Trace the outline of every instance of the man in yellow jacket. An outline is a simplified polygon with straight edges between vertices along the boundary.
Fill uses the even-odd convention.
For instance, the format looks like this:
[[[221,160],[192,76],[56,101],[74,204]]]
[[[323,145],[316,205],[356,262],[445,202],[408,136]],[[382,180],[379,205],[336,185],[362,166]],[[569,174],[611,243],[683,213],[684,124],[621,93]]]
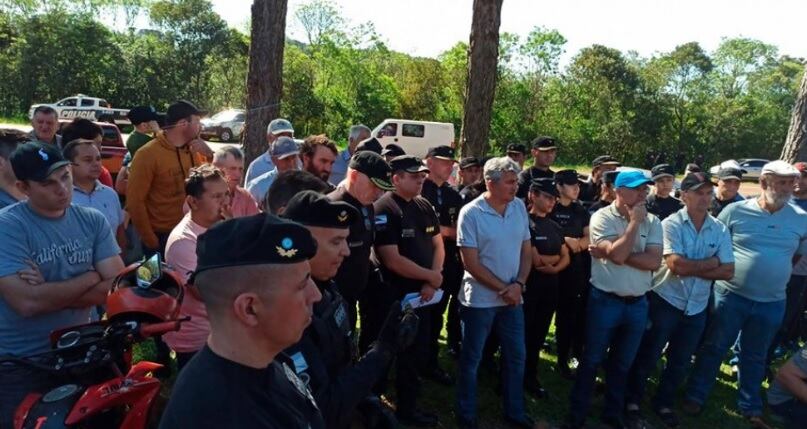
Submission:
[[[142,241],[144,253],[148,256],[158,252],[163,254],[168,235],[183,217],[183,204],[186,198],[185,185],[190,169],[212,159],[212,152],[203,140],[198,138],[201,126],[199,118],[207,114],[188,101],[181,100],[169,106],[166,116],[164,131],[158,132],[154,138],[137,151],[131,163],[128,183],[126,209]]]

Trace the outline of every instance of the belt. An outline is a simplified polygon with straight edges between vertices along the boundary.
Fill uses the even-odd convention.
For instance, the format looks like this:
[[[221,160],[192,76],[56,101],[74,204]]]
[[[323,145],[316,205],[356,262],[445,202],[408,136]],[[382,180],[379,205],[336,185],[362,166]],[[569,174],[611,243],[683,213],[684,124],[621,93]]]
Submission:
[[[619,300],[627,304],[633,304],[641,300],[646,296],[644,294],[637,296],[624,296],[618,295],[614,293],[605,291],[598,289],[601,292],[607,295],[608,297]]]

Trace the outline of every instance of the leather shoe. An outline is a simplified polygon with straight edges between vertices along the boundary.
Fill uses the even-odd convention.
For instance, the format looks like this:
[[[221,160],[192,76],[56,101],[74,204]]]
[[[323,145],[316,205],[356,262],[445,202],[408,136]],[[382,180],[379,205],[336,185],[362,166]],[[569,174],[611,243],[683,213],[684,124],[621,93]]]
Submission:
[[[410,413],[396,413],[396,417],[400,423],[407,426],[420,427],[436,427],[439,421],[435,415],[417,409]]]
[[[445,371],[438,367],[436,367],[431,370],[426,372],[423,376],[428,379],[442,385],[449,386],[454,386],[454,378],[449,374]]]
[[[509,417],[505,417],[505,420],[509,427],[523,429],[533,429],[536,423],[530,417],[526,415],[519,419]]]
[[[541,383],[536,380],[530,380],[524,383],[524,387],[525,391],[526,391],[538,399],[543,399],[547,397],[548,393],[546,389],[542,387]]]

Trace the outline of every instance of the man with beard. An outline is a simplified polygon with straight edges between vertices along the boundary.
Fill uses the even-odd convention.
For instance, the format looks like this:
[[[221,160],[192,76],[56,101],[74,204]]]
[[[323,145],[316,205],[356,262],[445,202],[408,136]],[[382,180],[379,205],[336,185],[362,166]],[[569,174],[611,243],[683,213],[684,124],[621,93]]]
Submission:
[[[323,135],[313,135],[306,138],[300,148],[300,157],[302,161],[303,170],[308,171],[322,180],[328,182],[338,151],[336,145],[327,136]]]
[[[786,286],[791,273],[793,256],[805,250],[804,240],[807,236],[807,213],[790,203],[795,182],[800,175],[798,170],[784,161],[773,161],[763,167],[759,182],[762,190],[760,197],[728,205],[720,214],[719,219],[731,232],[735,261],[735,274],[732,279],[716,281],[714,288],[714,304],[710,322],[693,371],[689,379],[684,408],[688,414],[699,414],[714,383],[723,357],[740,332],[739,389],[738,406],[742,414],[755,426],[762,425],[763,405],[759,389],[765,376],[765,366],[767,351],[783,319],[786,304]]]

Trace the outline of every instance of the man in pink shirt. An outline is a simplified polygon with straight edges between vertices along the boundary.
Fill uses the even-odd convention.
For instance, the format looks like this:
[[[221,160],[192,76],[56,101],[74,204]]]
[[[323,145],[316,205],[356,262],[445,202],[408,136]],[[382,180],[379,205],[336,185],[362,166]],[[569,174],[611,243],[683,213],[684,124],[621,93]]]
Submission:
[[[185,183],[185,191],[187,195],[187,204],[191,209],[171,232],[168,238],[165,252],[166,262],[174,267],[183,277],[186,282],[191,272],[195,271],[197,264],[196,246],[198,237],[217,222],[225,218],[229,199],[229,189],[228,182],[223,172],[209,163],[191,169],[189,176]],[[210,330],[206,309],[196,290],[191,286],[186,285],[184,298],[181,308],[181,317],[190,316],[190,320],[184,323],[179,331],[164,335],[164,340],[176,353],[178,369],[182,369],[198,350],[204,347]]]
[[[214,153],[213,161],[213,165],[223,172],[227,180],[231,199],[229,209],[232,217],[240,217],[253,215],[259,213],[258,205],[252,196],[247,190],[240,186],[244,172],[244,154],[237,146],[223,146]]]

